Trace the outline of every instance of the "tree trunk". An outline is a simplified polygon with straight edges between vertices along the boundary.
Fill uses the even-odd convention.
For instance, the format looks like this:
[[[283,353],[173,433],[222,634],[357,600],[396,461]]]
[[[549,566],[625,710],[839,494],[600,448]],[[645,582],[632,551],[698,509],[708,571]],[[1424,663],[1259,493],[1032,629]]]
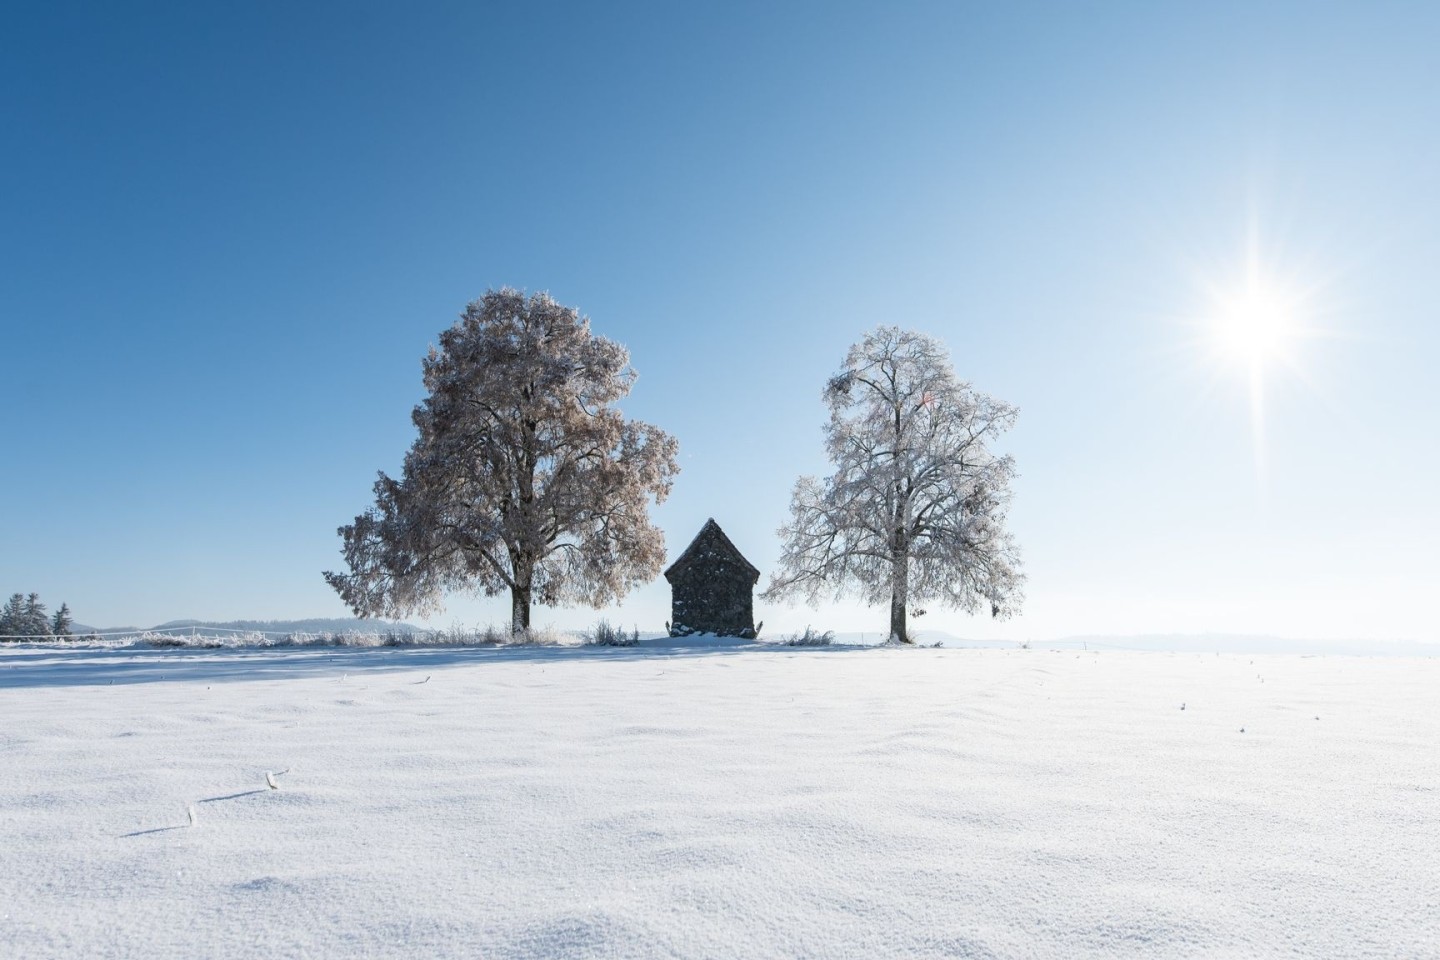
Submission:
[[[908,583],[909,561],[908,548],[900,548],[892,560],[892,593],[890,613],[890,643],[911,643],[907,627]]]
[[[512,621],[511,628],[512,634],[518,634],[530,630],[531,589],[529,586],[511,588],[512,600]]]
[[[910,643],[907,632],[905,604],[902,597],[892,594],[890,617],[890,643]]]
[[[530,627],[530,619],[534,565],[522,554],[517,551],[511,553],[511,561],[513,584],[511,589],[512,601],[512,616],[511,633],[516,634],[528,631]]]

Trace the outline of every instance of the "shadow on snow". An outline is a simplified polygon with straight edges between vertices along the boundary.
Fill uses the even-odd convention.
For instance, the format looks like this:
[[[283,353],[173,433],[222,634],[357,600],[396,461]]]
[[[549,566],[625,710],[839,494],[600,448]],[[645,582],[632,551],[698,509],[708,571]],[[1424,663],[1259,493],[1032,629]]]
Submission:
[[[331,646],[213,649],[76,648],[63,649],[35,646],[0,648],[0,688],[122,685],[163,681],[206,682],[273,680],[401,672],[425,672],[465,665],[596,660],[628,662],[685,657],[721,657],[761,653],[797,655],[836,654],[876,648],[856,645],[835,645],[824,647],[790,647],[782,644],[706,637],[647,639],[632,647],[564,646],[468,647],[355,647]]]

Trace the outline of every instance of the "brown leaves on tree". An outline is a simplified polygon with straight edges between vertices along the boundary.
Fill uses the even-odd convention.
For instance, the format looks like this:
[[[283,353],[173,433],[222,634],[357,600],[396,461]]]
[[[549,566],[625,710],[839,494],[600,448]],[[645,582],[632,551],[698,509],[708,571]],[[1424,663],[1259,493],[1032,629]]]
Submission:
[[[529,296],[507,287],[472,302],[424,360],[424,383],[430,395],[412,413],[418,433],[398,481],[381,473],[375,485],[376,505],[339,530],[349,573],[325,573],[326,579],[359,616],[399,616],[435,610],[446,591],[511,592],[514,630],[528,629],[531,603],[603,606],[657,575],[664,561],[663,533],[649,522],[648,504],[665,500],[677,471],[677,441],[655,426],[625,419],[613,405],[628,394],[636,378],[625,347],[590,332],[588,320],[542,293]]]

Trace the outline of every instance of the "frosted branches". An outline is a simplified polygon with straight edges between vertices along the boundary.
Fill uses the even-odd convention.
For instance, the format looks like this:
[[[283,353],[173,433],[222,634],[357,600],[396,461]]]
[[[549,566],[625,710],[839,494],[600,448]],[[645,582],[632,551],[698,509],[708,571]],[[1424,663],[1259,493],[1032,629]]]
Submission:
[[[993,455],[988,445],[1015,423],[1017,409],[977,391],[956,377],[942,343],[920,334],[887,327],[875,330],[850,350],[842,370],[828,381],[823,394],[831,414],[825,430],[826,448],[835,470],[828,478],[801,477],[794,486],[790,521],[779,532],[784,546],[779,568],[764,594],[768,598],[800,597],[810,602],[856,593],[869,604],[891,601],[893,638],[904,641],[907,603],[936,601],[972,612],[987,608],[993,616],[1006,617],[1020,607],[1024,579],[1017,548],[1005,525],[1015,467],[1012,457]]]
[[[446,591],[471,588],[492,595],[508,590],[512,595],[515,630],[528,626],[530,602],[604,604],[657,574],[664,558],[663,534],[648,520],[649,500],[664,501],[677,470],[675,440],[655,426],[625,419],[612,405],[627,395],[636,378],[624,347],[590,332],[588,321],[543,293],[530,296],[504,288],[469,304],[458,322],[443,334],[424,362],[424,382],[430,394],[412,415],[418,433],[398,481],[382,473],[375,485],[376,506],[340,529],[350,573],[324,575],[358,615],[400,615],[434,609]]]

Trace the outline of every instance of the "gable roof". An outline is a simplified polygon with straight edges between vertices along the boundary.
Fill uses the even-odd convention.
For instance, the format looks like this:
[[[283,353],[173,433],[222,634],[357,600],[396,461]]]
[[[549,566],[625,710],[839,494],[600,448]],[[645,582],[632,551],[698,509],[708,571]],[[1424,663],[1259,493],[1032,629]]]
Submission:
[[[689,545],[680,555],[663,573],[668,581],[674,573],[688,566],[710,548],[714,548],[730,555],[731,559],[752,574],[752,581],[759,579],[759,572],[737,549],[713,518],[710,518]]]

